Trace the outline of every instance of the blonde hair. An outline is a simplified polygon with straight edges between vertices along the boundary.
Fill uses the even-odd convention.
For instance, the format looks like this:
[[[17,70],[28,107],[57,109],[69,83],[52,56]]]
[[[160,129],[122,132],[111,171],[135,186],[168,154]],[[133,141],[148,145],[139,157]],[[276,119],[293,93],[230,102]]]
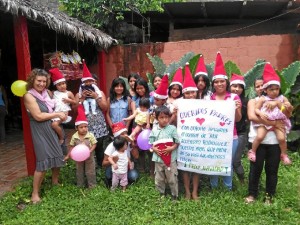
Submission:
[[[33,84],[37,76],[42,76],[46,77],[47,81],[46,80],[47,85],[46,83],[46,88],[48,88],[49,87],[51,82],[49,73],[43,69],[40,69],[36,68],[32,70],[27,77],[27,82],[26,89],[27,91],[33,88]]]

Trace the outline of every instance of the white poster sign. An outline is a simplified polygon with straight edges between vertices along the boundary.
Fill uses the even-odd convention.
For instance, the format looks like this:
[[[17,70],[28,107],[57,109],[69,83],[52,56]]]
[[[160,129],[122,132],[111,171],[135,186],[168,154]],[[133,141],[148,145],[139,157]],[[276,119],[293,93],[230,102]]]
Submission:
[[[233,138],[233,133],[235,110],[235,105],[234,101],[223,101],[217,100],[213,101],[205,100],[179,99],[178,102],[177,125],[178,134],[180,138],[180,145],[178,149],[178,155],[177,159],[178,163],[178,169],[203,174],[229,176],[231,172],[232,144]]]

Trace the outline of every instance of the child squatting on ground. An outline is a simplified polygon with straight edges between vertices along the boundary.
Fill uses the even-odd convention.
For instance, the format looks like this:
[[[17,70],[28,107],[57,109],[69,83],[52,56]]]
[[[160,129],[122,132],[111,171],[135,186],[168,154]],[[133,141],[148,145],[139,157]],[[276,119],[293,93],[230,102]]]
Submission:
[[[149,111],[150,107],[150,102],[149,98],[141,98],[139,102],[139,106],[132,115],[122,120],[127,121],[134,119],[132,118],[135,118],[136,126],[132,132],[128,137],[128,139],[132,142],[133,142],[136,135],[137,134],[141,131],[144,126],[146,125],[146,128],[149,129],[150,127],[150,115]]]
[[[263,119],[272,120],[282,120],[285,125],[285,131],[272,126],[268,126],[260,124],[254,124],[257,128],[257,135],[252,144],[252,149],[248,153],[248,159],[254,162],[256,161],[256,152],[258,147],[266,135],[269,130],[274,130],[280,147],[281,153],[280,159],[284,165],[289,165],[292,163],[287,154],[286,132],[288,132],[291,128],[291,124],[288,118],[291,114],[293,109],[287,98],[280,94],[280,79],[271,65],[267,63],[264,70],[263,77],[264,83],[263,87],[266,94],[266,96],[261,96],[256,103],[255,108],[255,113]]]
[[[85,99],[82,104],[83,104],[86,116],[87,115],[90,113],[90,106],[93,115],[96,115],[97,100],[103,97],[100,90],[95,83],[94,84],[95,80],[92,76],[85,63],[84,61],[83,70],[83,76],[81,80],[82,82],[79,89],[79,98],[83,97],[82,96],[82,94],[85,90],[87,93]],[[96,99],[92,98],[89,94],[90,91],[96,92],[98,96]]]
[[[128,179],[127,175],[129,166],[132,170],[133,165],[130,160],[126,151],[128,146],[127,140],[123,137],[119,136],[115,138],[113,142],[113,146],[115,147],[116,151],[112,153],[112,155],[108,157],[108,159],[112,166],[112,173],[113,171],[112,179],[112,183],[111,190],[113,191],[118,187],[119,183],[122,188],[123,191],[125,191],[128,184]],[[114,157],[118,157],[118,161],[114,161]]]
[[[55,105],[54,112],[64,112],[67,116],[69,111],[71,110],[70,104],[76,104],[75,99],[73,93],[67,90],[66,80],[65,80],[64,76],[58,68],[54,68],[49,70],[53,83],[54,86],[55,84],[57,91],[56,89],[53,93],[53,98],[55,101]],[[66,123],[70,122],[72,118],[69,115],[66,121],[62,121],[58,118],[55,118],[51,120],[53,121],[51,125],[54,130],[57,134],[59,139],[59,143],[63,145],[64,139],[64,133],[60,125],[62,122]]]
[[[149,139],[149,143],[154,145],[152,146],[153,153],[152,161],[156,162],[155,163],[155,186],[158,191],[162,197],[165,196],[166,183],[168,184],[171,190],[172,199],[177,201],[178,195],[178,180],[177,175],[178,175],[176,159],[177,161],[177,149],[179,145],[179,139],[175,125],[170,125],[169,122],[171,115],[170,110],[165,106],[161,106],[156,108],[155,113],[156,118],[158,121],[158,126],[152,130]],[[163,155],[168,155],[171,154],[171,159],[170,166],[166,165],[162,159]],[[161,143],[166,143],[165,147],[162,147]],[[170,146],[170,140],[172,144]],[[159,143],[159,146],[155,143]]]
[[[97,141],[92,133],[88,131],[88,123],[84,111],[83,106],[80,104],[78,107],[78,115],[75,122],[75,127],[77,131],[71,138],[69,151],[65,159],[66,161],[70,157],[70,153],[75,146],[81,144],[87,145],[90,151],[90,156],[84,161],[80,162],[76,162],[76,170],[77,186],[81,187],[85,187],[85,176],[86,176],[88,188],[92,188],[96,186],[96,178],[94,150],[95,150]]]

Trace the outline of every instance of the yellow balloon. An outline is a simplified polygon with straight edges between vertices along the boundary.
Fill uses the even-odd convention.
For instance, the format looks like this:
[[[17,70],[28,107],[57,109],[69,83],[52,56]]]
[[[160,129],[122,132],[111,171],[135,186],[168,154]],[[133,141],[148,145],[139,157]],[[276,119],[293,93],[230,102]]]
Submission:
[[[22,80],[16,80],[18,81],[13,82],[11,86],[11,90],[13,94],[19,97],[23,97],[23,95],[27,92],[26,88],[27,82],[26,82]]]

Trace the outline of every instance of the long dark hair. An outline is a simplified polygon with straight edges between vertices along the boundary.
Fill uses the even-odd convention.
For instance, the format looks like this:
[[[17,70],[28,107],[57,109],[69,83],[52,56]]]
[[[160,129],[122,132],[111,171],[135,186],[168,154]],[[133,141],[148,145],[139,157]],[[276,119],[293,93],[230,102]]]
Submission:
[[[136,79],[136,80],[140,78],[140,75],[136,73],[132,73],[128,75],[128,84],[129,82],[132,77]]]
[[[116,86],[118,86],[120,83],[123,87],[123,94],[122,92],[123,97],[122,97],[124,101],[126,101],[129,95],[128,90],[127,92],[125,81],[123,79],[119,78],[115,78],[112,82],[110,89],[110,102],[113,102],[117,100],[116,98],[117,96],[114,90]]]
[[[150,93],[148,85],[146,80],[141,77],[137,80],[136,81],[134,87],[134,91],[137,97],[141,98],[142,97],[150,98],[148,97],[150,97]],[[136,88],[139,84],[140,85],[144,87],[145,89],[145,96],[141,96],[136,92]]]
[[[198,75],[194,77],[194,81],[196,85],[197,86],[198,86],[198,82],[201,77],[203,78],[205,85],[206,86],[202,93],[201,98],[202,100],[203,98],[203,97],[207,95],[209,90],[210,90],[210,81],[207,75],[199,74],[201,75]],[[199,95],[199,90],[197,94],[199,99],[200,96]]]

